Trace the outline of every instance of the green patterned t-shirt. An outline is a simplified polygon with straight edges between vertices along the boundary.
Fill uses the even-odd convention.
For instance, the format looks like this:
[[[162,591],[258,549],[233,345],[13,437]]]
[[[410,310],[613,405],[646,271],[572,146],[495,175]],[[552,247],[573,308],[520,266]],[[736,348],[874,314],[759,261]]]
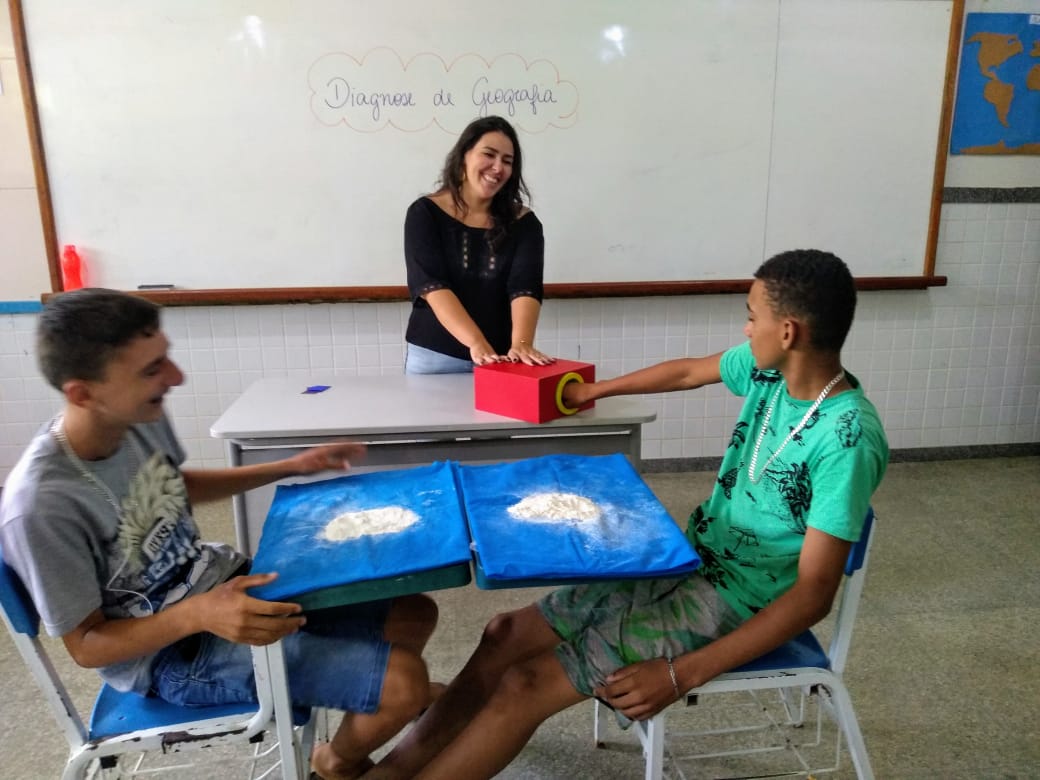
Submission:
[[[790,588],[796,580],[798,560],[807,526],[845,540],[857,541],[873,494],[887,467],[888,445],[877,411],[864,395],[858,379],[846,373],[852,388],[826,399],[773,460],[769,460],[812,406],[812,402],[790,398],[780,372],[757,370],[748,342],[724,352],[721,362],[722,380],[734,394],[747,397],[724,455],[713,494],[691,516],[687,533],[703,561],[701,570],[730,605],[748,618]],[[759,448],[753,484],[747,471],[770,403],[775,407]]]

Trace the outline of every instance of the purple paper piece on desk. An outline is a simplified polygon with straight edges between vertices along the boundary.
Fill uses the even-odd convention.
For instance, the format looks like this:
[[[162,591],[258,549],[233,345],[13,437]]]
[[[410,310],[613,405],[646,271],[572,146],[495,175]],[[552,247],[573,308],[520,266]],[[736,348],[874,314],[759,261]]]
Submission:
[[[307,387],[302,394],[315,394],[323,392],[329,389],[332,386],[324,385],[315,385]]]

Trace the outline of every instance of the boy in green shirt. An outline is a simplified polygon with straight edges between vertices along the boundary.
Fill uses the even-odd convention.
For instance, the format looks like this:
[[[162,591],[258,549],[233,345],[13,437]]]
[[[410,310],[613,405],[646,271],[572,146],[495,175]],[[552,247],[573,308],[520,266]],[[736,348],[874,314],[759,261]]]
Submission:
[[[817,623],[830,611],[851,545],[859,537],[870,499],[885,471],[889,450],[877,412],[864,395],[857,379],[842,368],[840,353],[855,311],[855,283],[846,265],[834,255],[816,250],[798,250],[774,256],[759,268],[747,299],[746,343],[719,354],[667,361],[611,380],[566,385],[564,400],[570,408],[606,396],[687,390],[719,382],[746,399],[723,458],[714,492],[691,516],[687,534],[704,562],[694,574],[680,578],[591,584],[558,589],[534,605],[493,617],[472,657],[449,688],[391,754],[365,777],[488,778],[507,766],[545,718],[594,695],[629,719],[649,719],[690,689],[775,648]]]

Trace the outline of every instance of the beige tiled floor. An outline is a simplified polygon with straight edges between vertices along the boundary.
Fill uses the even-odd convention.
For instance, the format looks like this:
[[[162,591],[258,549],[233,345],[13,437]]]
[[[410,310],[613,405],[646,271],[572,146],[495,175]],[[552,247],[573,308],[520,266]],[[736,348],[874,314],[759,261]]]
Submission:
[[[1040,778],[1040,523],[1040,456],[893,464],[874,501],[879,521],[847,678],[878,778]],[[591,707],[587,704],[557,716],[542,727],[503,778],[641,778],[642,762],[631,736],[612,729],[609,750],[595,750],[591,741]],[[0,640],[0,776],[7,778],[55,778],[63,764],[65,749],[60,733],[39,704],[39,695],[5,634]],[[469,587],[436,593],[443,617],[427,654],[435,678],[446,679],[458,670],[491,614],[532,601],[541,591],[482,591]],[[710,490],[713,473],[650,474],[647,480],[678,521]],[[229,507],[222,505],[200,515],[209,537],[230,535]],[[197,778],[233,778],[220,754],[211,754],[205,766],[179,776]],[[95,684],[93,673],[69,668],[78,696],[86,707]],[[686,768],[686,777],[718,776],[719,770]],[[682,719],[703,717],[699,711],[683,711]],[[779,757],[775,769],[791,766]],[[837,777],[852,777],[847,766]]]

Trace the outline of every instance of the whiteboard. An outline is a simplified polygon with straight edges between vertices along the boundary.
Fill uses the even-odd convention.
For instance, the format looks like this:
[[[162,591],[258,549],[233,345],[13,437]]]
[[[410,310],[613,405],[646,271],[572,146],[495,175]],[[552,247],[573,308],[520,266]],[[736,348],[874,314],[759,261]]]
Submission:
[[[202,289],[404,285],[403,216],[411,200],[433,189],[445,156],[461,129],[478,114],[499,113],[518,127],[534,209],[545,226],[547,283],[746,279],[764,257],[783,249],[807,245],[837,251],[858,276],[918,276],[924,268],[952,3],[948,0],[654,0],[525,1],[521,3],[313,0],[305,4],[260,0],[98,0],[21,0],[59,244],[75,243],[87,258],[89,283],[132,290],[143,283]]]

